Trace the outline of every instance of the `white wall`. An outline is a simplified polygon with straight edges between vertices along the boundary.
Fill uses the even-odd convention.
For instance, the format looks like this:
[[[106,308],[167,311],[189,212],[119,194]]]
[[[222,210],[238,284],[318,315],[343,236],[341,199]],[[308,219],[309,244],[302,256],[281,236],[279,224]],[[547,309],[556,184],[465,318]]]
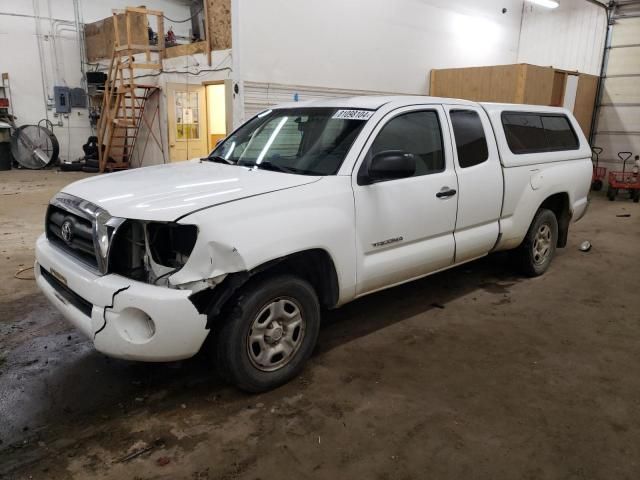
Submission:
[[[606,14],[605,10],[584,0],[560,0],[560,6],[554,10],[534,5],[529,2],[525,2],[519,51],[518,62],[528,63],[570,70],[577,70],[584,73],[599,75],[606,32]]]
[[[316,1],[284,0],[233,0],[238,15],[239,35],[234,37],[234,51],[239,51],[240,77],[247,81],[422,94],[428,93],[428,72],[435,68],[516,63],[522,0],[332,0]]]
[[[47,110],[43,84],[47,97],[53,97],[53,85],[81,86],[80,50],[75,29],[73,0],[0,0],[0,72],[9,72],[14,111],[18,125],[36,123],[46,117],[54,123],[54,131],[61,146],[60,158],[74,160],[83,155],[81,146],[92,133],[89,125],[87,109],[74,109],[68,118],[62,117],[54,118],[52,110]],[[129,0],[79,0],[82,19],[86,24],[110,16],[112,8],[121,8],[136,3]],[[166,16],[175,19],[184,19],[190,16],[189,7],[183,2],[167,0],[149,0],[144,2],[147,7],[164,11]],[[40,62],[34,15],[37,10],[40,16],[40,43],[44,63]],[[174,25],[175,34],[188,35],[190,26],[190,22]],[[172,23],[165,21],[165,29]]]

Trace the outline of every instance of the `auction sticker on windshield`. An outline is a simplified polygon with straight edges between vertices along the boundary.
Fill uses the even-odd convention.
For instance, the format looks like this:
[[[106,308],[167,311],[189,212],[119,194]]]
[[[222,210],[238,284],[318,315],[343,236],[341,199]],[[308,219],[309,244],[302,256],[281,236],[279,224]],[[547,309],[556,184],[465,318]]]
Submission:
[[[371,118],[375,112],[366,110],[339,110],[331,117],[334,119],[359,120],[367,120]]]

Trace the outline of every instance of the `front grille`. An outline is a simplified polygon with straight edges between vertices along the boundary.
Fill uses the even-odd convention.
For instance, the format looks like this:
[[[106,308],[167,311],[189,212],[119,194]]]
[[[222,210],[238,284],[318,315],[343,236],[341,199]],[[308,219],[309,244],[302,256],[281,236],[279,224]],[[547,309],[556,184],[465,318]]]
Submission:
[[[86,264],[96,269],[98,266],[93,238],[93,226],[92,221],[88,219],[64,209],[57,205],[51,204],[48,209],[46,223],[46,233],[49,241]]]
[[[42,276],[51,286],[61,296],[85,315],[91,317],[93,305],[88,301],[74,292],[61,282],[48,271],[41,266],[40,267],[40,272]]]

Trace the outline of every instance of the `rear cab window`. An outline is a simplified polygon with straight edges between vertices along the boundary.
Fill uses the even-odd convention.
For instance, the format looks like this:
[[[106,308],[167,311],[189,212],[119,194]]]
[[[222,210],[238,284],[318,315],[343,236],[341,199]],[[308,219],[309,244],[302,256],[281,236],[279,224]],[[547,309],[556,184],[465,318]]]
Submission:
[[[502,124],[508,145],[513,154],[525,154],[572,150],[576,150],[580,148],[579,140],[567,116],[562,114],[527,112],[503,112],[501,116]]]
[[[468,168],[483,163],[489,158],[488,147],[485,132],[480,117],[476,111],[473,110],[458,109],[449,111],[457,150],[458,163],[461,168]]]

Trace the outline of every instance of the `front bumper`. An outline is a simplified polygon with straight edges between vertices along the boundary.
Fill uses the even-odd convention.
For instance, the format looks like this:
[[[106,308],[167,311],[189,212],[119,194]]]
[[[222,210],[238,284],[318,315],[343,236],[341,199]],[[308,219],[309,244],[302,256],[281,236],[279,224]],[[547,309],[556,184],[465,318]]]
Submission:
[[[207,336],[206,315],[200,314],[189,299],[191,291],[150,285],[113,274],[102,276],[95,275],[65,253],[56,248],[43,235],[37,240],[35,272],[37,284],[49,300],[65,317],[73,325],[94,342],[95,348],[106,355],[124,359],[148,361],[172,361],[191,357],[198,352]]]

